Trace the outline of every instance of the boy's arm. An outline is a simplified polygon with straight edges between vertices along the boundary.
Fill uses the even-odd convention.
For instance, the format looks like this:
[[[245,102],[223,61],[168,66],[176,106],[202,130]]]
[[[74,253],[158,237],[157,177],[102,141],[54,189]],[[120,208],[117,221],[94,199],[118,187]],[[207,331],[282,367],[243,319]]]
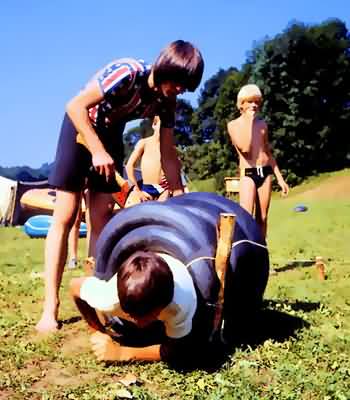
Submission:
[[[83,283],[89,277],[82,277],[78,278],[73,278],[70,283],[70,292],[75,303],[82,316],[88,324],[93,331],[99,331],[104,333],[106,331],[104,326],[99,319],[95,309],[92,307],[85,301],[80,298],[80,290]]]
[[[163,170],[166,178],[169,184],[169,189],[174,196],[179,195],[184,193],[180,175],[181,173],[181,163],[178,157],[174,141],[173,132],[173,128],[160,128],[160,142],[161,164]]]
[[[99,361],[117,361],[121,362],[134,361],[158,361],[161,359],[160,352],[160,345],[155,345],[144,347],[133,347],[123,346],[113,340],[110,335],[99,332],[95,332],[90,339],[93,351]]]
[[[113,178],[114,174],[114,161],[105,149],[91,123],[88,112],[89,108],[100,102],[103,98],[97,79],[85,87],[79,94],[69,101],[66,107],[67,113],[74,125],[77,131],[82,135],[88,149],[91,152],[93,165],[95,167],[99,174],[104,174],[107,179]]]
[[[135,187],[139,189],[139,188],[136,177],[134,171],[134,169],[137,163],[141,158],[144,152],[144,139],[140,139],[136,144],[134,149],[130,155],[128,160],[125,166],[128,179]]]
[[[268,128],[266,123],[264,122],[265,126],[262,128],[265,130],[264,137],[265,151],[269,158],[269,161],[275,175],[278,183],[281,188],[283,196],[284,195],[288,195],[289,190],[289,186],[288,185],[285,181],[278,166],[277,162],[273,156],[271,150],[271,146],[268,139]]]

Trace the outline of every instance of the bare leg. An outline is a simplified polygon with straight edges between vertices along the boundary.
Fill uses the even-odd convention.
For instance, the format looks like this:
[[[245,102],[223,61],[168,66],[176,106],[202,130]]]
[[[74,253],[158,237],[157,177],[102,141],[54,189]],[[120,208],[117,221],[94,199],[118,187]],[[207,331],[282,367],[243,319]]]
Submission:
[[[80,232],[80,227],[82,216],[82,209],[81,204],[80,206],[77,213],[75,221],[73,226],[69,233],[68,240],[68,245],[69,257],[68,268],[74,268],[77,266],[78,254],[78,244]]]
[[[102,230],[113,214],[113,208],[115,203],[113,199],[111,194],[93,192],[89,190],[87,198],[88,208],[88,229],[90,230],[88,255],[94,257],[96,256],[95,251],[96,243],[99,236]]]
[[[58,190],[56,194],[56,203],[53,217],[53,221],[48,233],[45,246],[45,298],[42,316],[36,326],[37,331],[42,332],[52,332],[56,330],[58,326],[57,319],[59,303],[59,289],[66,260],[67,254],[67,247],[68,235],[75,219],[77,210],[80,203],[80,193],[67,192]]]
[[[239,195],[240,203],[241,207],[242,207],[252,215],[253,215],[256,198],[256,187],[254,181],[249,177],[243,176],[240,180],[240,190]]]
[[[257,202],[259,210],[257,217],[257,221],[261,227],[264,238],[266,238],[267,230],[267,218],[270,204],[272,187],[272,177],[270,174],[265,180],[262,186],[258,190],[258,197]]]

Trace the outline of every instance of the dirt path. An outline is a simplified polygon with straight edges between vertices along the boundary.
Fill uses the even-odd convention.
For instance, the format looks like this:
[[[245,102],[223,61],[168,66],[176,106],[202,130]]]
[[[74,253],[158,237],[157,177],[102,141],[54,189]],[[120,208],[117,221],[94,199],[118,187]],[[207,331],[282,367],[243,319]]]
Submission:
[[[350,176],[337,176],[329,178],[318,186],[295,195],[295,199],[311,200],[324,199],[350,199]]]

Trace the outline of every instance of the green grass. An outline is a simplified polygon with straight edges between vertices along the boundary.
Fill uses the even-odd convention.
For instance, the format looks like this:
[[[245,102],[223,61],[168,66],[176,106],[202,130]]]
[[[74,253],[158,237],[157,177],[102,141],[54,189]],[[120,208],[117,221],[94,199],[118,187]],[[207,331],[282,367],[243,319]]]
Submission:
[[[310,182],[293,190],[289,198],[283,200],[274,195],[271,206],[268,238],[271,266],[278,272],[270,277],[265,296],[266,310],[256,332],[266,332],[263,341],[230,351],[228,358],[221,366],[213,371],[198,370],[182,373],[173,370],[163,363],[119,365],[109,366],[96,362],[89,349],[87,331],[68,295],[67,285],[71,277],[82,275],[81,269],[65,272],[61,294],[61,309],[60,318],[64,320],[63,327],[57,334],[45,339],[38,338],[34,332],[34,326],[40,316],[44,282],[36,273],[42,271],[44,240],[30,239],[18,228],[0,228],[0,399],[80,399],[120,399],[123,395],[135,399],[283,399],[301,399],[344,400],[350,397],[350,200],[340,197],[330,199],[310,196],[310,191],[343,174],[350,177],[350,171],[342,171]],[[322,255],[326,262],[327,279],[321,282],[314,267],[305,261],[314,259],[315,255]],[[137,376],[139,384],[124,388],[118,379],[130,372]],[[296,213],[292,208],[301,202],[309,207],[306,213]],[[84,252],[85,241],[81,240],[80,254]]]

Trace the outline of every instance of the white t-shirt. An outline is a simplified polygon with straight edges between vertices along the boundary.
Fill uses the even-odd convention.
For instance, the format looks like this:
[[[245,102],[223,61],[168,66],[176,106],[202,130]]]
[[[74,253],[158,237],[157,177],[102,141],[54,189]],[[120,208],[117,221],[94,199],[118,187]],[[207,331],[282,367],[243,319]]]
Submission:
[[[189,334],[192,328],[192,320],[197,307],[197,297],[192,278],[185,265],[174,257],[161,253],[157,253],[168,265],[173,275],[174,281],[174,295],[171,303],[166,308],[165,307],[157,318],[164,323],[166,335],[171,338],[180,338]],[[101,280],[95,277],[88,277],[83,283],[80,290],[80,298],[88,303],[90,306],[111,316],[123,318],[127,320],[133,321],[133,319],[121,309],[117,289],[117,273],[108,281]]]

